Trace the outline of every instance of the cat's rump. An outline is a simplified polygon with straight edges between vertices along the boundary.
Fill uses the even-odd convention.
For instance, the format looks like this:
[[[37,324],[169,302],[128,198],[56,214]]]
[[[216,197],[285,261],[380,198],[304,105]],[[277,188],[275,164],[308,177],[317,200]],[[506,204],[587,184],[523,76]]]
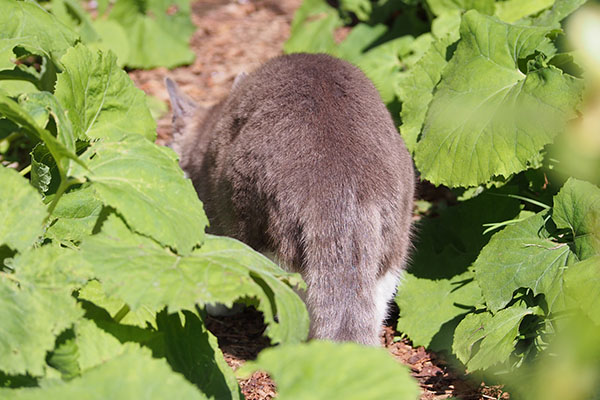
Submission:
[[[414,174],[411,159],[386,108],[372,84],[359,69],[344,61],[323,54],[293,54],[272,59],[253,73],[239,78],[227,98],[211,109],[205,110],[195,107],[171,85],[170,91],[174,112],[175,148],[180,154],[180,164],[191,178],[206,209],[212,232],[236,237],[260,251],[273,251],[285,267],[301,273],[308,287],[305,299],[311,318],[311,337],[350,341],[377,345],[380,326],[406,260],[409,245],[414,186]]]

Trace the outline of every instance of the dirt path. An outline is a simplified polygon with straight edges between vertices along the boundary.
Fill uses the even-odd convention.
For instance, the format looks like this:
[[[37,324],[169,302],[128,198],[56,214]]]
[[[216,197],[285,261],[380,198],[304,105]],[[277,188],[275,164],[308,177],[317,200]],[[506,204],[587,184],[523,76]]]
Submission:
[[[214,104],[227,94],[236,75],[242,72],[250,72],[271,57],[281,54],[282,45],[289,35],[290,24],[295,10],[302,0],[201,0],[192,4],[193,21],[198,28],[191,41],[191,46],[198,56],[193,64],[170,71],[163,68],[146,71],[132,71],[130,75],[138,87],[166,102],[168,98],[163,79],[168,76],[175,80],[185,92],[202,105]],[[450,370],[443,358],[422,348],[413,348],[407,340],[393,341],[401,335],[389,325],[382,334],[382,343],[395,358],[409,367],[422,388],[421,400],[445,399],[451,397],[468,400],[509,398],[499,388],[470,383]],[[218,338],[228,364],[235,370],[247,360],[254,358],[270,342],[262,335],[264,327],[260,313],[249,310],[240,315],[209,319],[208,327]],[[267,400],[275,396],[275,385],[265,373],[255,373],[251,378],[239,382],[247,400]],[[170,136],[170,112],[158,121],[158,143],[165,143]]]

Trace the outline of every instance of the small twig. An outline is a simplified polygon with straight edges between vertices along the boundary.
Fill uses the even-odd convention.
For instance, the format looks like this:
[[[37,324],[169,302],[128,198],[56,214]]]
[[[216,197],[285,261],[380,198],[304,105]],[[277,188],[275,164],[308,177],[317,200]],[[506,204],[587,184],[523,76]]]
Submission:
[[[24,168],[20,171],[19,172],[20,175],[23,176],[30,172],[32,167],[31,164],[29,165],[28,166]]]

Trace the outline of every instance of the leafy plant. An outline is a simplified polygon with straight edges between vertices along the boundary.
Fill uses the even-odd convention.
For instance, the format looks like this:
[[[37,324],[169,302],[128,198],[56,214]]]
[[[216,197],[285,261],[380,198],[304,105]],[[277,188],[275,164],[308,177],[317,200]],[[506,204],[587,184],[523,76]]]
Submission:
[[[217,347],[215,338],[205,329],[196,308],[217,301],[228,304],[240,299],[262,310],[268,324],[267,334],[275,342],[296,342],[307,337],[308,321],[304,305],[291,288],[300,282],[298,276],[284,272],[246,246],[232,239],[204,235],[207,221],[193,187],[180,170],[172,150],[153,144],[155,125],[146,106],[143,93],[135,88],[112,54],[90,49],[77,41],[79,37],[33,1],[4,1],[0,7],[9,27],[3,31],[2,78],[32,83],[20,87],[31,91],[18,94],[13,81],[0,80],[0,116],[3,122],[0,137],[9,139],[7,153],[21,142],[30,143],[32,166],[19,171],[1,166],[0,243],[3,247],[0,277],[0,300],[3,325],[0,343],[1,386],[20,386],[21,379],[44,389],[21,389],[13,395],[35,397],[59,392],[68,396],[129,370],[134,375],[125,387],[104,387],[106,396],[140,393],[143,388],[159,399],[162,392],[200,398],[222,391],[239,394],[239,388]],[[172,371],[190,371],[190,366],[210,360],[213,380],[187,375],[189,383]],[[150,351],[141,349],[140,344],[168,361],[151,360]],[[186,334],[191,353],[180,347]],[[181,312],[186,324],[181,326],[176,312]],[[217,390],[214,379],[222,381],[224,386]],[[40,72],[29,60],[39,60]],[[188,359],[184,360],[176,353],[185,352]],[[111,317],[104,309],[117,310]],[[118,333],[130,330],[125,338]]]
[[[367,352],[364,347],[353,343],[336,344],[328,342],[313,341],[307,344],[286,345],[264,350],[255,361],[247,363],[237,374],[245,376],[258,369],[268,371],[278,384],[278,399],[313,399],[317,397],[325,399],[371,399],[384,398],[415,399],[419,393],[417,385],[408,375],[405,367],[397,363],[382,349],[373,349]],[[343,365],[336,362],[343,359],[349,361]]]
[[[188,44],[195,27],[190,18],[190,0],[148,0],[138,1],[134,0],[100,1],[92,8],[89,2],[82,0],[49,0],[45,5],[61,22],[77,31],[83,42],[93,48],[113,51],[118,57],[117,62],[119,66],[127,66],[133,68],[153,68],[161,66],[170,68],[192,62],[195,57]]]
[[[422,179],[452,189],[456,205],[438,201],[428,207],[418,224],[417,239],[411,265],[396,298],[400,311],[398,326],[414,343],[454,354],[470,371],[495,371],[494,380],[519,386],[523,381],[505,374],[517,370],[546,377],[536,369],[549,355],[549,342],[560,341],[572,320],[596,332],[597,325],[599,245],[598,239],[599,187],[576,177],[587,178],[590,174],[569,175],[563,165],[572,155],[556,150],[567,140],[582,140],[577,125],[569,122],[594,104],[593,77],[576,64],[582,57],[568,50],[561,22],[583,4],[584,0],[517,1],[491,0],[340,1],[337,8],[322,0],[305,0],[295,17],[285,51],[328,52],[358,65],[373,82],[395,118]],[[597,146],[585,153],[600,160]]]
[[[208,222],[192,185],[179,167],[174,151],[154,144],[155,126],[142,92],[135,88],[113,54],[81,43],[88,27],[81,25],[77,34],[34,1],[0,0],[0,17],[7,27],[0,34],[0,137],[3,160],[16,160],[11,167],[0,167],[0,398],[39,398],[139,398],[242,399],[243,395],[213,336],[205,327],[205,304],[242,302],[261,311],[267,326],[265,333],[273,342],[288,346],[275,350],[295,359],[297,343],[306,339],[309,321],[305,306],[293,289],[304,285],[299,275],[285,272],[263,256],[234,239],[204,234]],[[361,365],[363,354],[373,364],[382,361],[392,365],[381,393],[396,393],[407,399],[417,397],[416,385],[406,371],[378,349],[314,342],[307,347],[339,365],[344,364],[350,371]],[[351,377],[369,384],[381,375],[373,368]],[[329,374],[336,384],[329,389],[348,387],[350,376]],[[286,395],[286,382],[299,371],[280,375],[278,370],[275,379],[281,383],[282,396]],[[306,356],[300,367],[313,370],[320,361]],[[50,8],[77,3],[53,1]],[[20,156],[24,151],[29,154],[29,161]],[[404,386],[395,387],[398,377]]]

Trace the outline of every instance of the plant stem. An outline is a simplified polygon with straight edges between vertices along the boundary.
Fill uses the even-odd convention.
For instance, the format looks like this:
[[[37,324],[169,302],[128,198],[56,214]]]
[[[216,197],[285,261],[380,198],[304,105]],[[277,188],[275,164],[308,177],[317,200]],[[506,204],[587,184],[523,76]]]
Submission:
[[[20,171],[19,172],[20,175],[23,176],[30,172],[32,167],[31,164],[29,165],[28,166],[24,168]]]
[[[126,304],[125,303],[122,307],[113,318],[114,321],[118,323],[119,322],[129,313],[130,309],[128,305]]]

